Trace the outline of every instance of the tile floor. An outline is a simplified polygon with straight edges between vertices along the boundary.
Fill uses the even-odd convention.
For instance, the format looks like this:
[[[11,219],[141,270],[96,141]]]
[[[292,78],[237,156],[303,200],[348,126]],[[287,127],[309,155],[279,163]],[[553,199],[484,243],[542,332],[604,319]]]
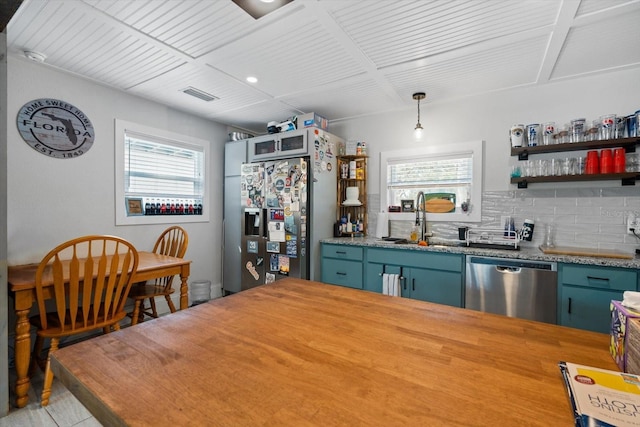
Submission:
[[[43,374],[41,370],[37,370],[31,381],[31,386],[29,392],[29,404],[23,408],[11,407],[9,414],[5,417],[0,418],[0,427],[26,427],[30,426],[45,427],[98,427],[103,426],[91,414],[71,393],[63,384],[54,377],[49,405],[45,407],[40,407],[40,394],[42,390]],[[11,387],[15,386],[15,372],[10,372],[11,378]],[[15,403],[15,397],[12,389],[11,394],[11,403]]]

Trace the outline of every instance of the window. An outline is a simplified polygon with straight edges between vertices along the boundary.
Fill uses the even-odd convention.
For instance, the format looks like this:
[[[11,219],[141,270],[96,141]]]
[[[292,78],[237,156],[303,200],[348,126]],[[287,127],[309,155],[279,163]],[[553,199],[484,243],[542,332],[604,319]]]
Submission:
[[[447,198],[447,194],[452,194],[455,201],[455,211],[447,213],[427,213],[428,221],[446,221],[479,222],[481,217],[482,171],[483,141],[478,141],[445,146],[434,146],[417,149],[381,152],[381,205],[386,211],[386,205],[402,206],[402,200],[415,200],[419,191],[423,191],[425,195],[441,193],[438,197]],[[394,219],[414,219],[416,214],[392,214]]]
[[[207,152],[208,142],[116,119],[116,225],[130,224],[208,221],[208,211],[205,194],[208,157]]]

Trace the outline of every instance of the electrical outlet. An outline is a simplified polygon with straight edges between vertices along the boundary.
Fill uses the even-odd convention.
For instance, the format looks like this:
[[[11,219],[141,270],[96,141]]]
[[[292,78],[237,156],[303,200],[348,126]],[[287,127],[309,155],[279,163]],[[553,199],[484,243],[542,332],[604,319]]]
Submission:
[[[638,221],[634,214],[630,213],[628,216],[626,230],[627,228],[627,234],[633,235],[635,229],[635,233],[640,234],[640,230],[637,229],[638,225]]]

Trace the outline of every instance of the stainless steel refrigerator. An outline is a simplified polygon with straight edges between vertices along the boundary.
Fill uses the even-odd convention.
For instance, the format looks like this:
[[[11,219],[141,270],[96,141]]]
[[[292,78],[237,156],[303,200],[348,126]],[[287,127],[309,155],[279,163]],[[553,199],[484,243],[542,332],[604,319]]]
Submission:
[[[310,156],[277,159],[243,164],[241,170],[241,191],[242,207],[238,212],[241,217],[241,290],[247,289],[288,277],[320,280],[320,240],[332,236],[336,213],[336,167],[335,155],[342,140],[324,132],[315,132],[309,142]]]

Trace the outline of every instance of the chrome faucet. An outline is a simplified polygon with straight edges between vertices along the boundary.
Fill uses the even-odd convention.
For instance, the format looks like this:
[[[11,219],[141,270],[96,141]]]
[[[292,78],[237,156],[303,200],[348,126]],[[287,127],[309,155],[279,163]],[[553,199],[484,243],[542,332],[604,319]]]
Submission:
[[[426,240],[426,212],[425,199],[423,191],[419,191],[416,198],[416,214],[415,225],[420,227],[420,240]],[[422,213],[422,215],[419,214]]]

